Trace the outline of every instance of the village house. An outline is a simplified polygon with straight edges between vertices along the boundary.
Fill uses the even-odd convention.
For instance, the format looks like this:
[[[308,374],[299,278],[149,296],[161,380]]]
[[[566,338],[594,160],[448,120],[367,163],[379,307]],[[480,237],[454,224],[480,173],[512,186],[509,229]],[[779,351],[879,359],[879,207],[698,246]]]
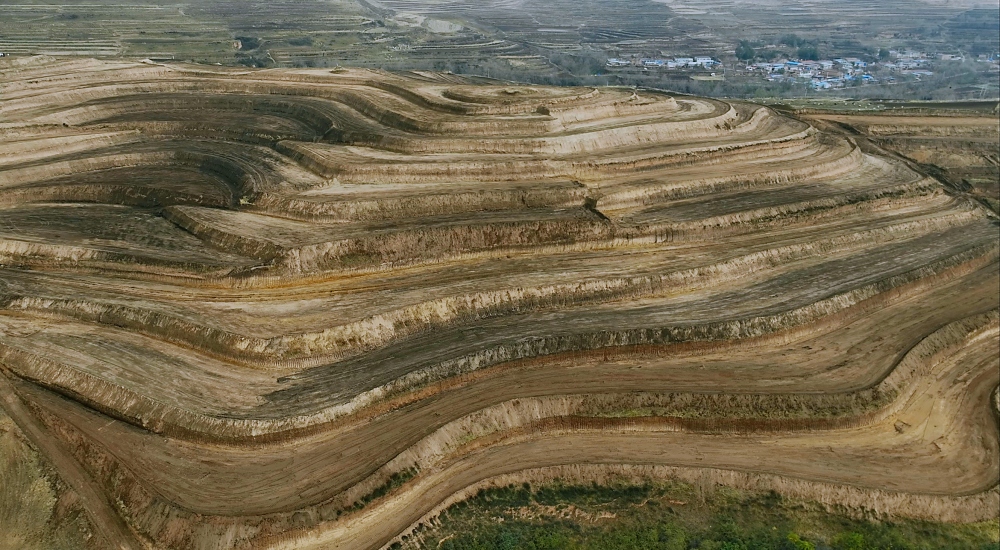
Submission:
[[[711,57],[703,56],[697,56],[694,60],[695,64],[705,68],[708,68],[718,63]]]

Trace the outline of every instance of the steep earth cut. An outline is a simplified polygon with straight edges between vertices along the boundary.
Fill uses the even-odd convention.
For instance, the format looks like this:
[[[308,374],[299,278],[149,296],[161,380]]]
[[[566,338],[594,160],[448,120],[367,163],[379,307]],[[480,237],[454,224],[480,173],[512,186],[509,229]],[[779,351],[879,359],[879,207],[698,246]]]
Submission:
[[[988,208],[906,163],[762,106],[618,88],[551,88],[465,80],[453,75],[335,70],[238,70],[220,67],[21,58],[0,64],[0,404],[88,511],[95,548],[381,548],[479,487],[519,480],[698,477],[892,515],[948,521],[976,521],[1000,514],[997,402],[1000,317],[998,221]]]

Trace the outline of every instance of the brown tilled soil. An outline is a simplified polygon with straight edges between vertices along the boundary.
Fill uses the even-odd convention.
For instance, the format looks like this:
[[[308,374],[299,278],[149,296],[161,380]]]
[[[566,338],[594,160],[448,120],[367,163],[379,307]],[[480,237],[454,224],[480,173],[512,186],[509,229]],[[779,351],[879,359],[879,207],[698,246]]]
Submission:
[[[479,486],[560,476],[584,479],[707,476],[719,483],[770,488],[833,505],[941,521],[976,521],[1000,514],[996,389],[1000,383],[1000,305],[997,216],[970,192],[885,149],[918,125],[929,139],[995,140],[996,126],[979,120],[861,117],[803,122],[755,105],[623,90],[474,85],[430,74],[395,75],[355,70],[238,70],[216,67],[22,58],[0,63],[0,396],[3,408],[89,514],[95,548],[380,548]],[[932,155],[959,155],[928,143]]]

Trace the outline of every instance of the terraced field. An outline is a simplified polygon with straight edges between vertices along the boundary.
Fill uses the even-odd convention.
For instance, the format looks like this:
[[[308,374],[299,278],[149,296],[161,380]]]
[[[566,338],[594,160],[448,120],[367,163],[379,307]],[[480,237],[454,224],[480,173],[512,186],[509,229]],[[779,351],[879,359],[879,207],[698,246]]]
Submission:
[[[997,402],[1000,313],[997,220],[989,210],[896,159],[867,153],[846,135],[823,131],[762,106],[614,88],[591,89],[485,85],[431,73],[390,74],[357,70],[240,70],[217,67],[24,58],[0,64],[0,404],[90,517],[96,548],[381,548],[480,487],[530,480],[679,477],[761,488],[882,515],[977,522],[1000,514]]]
[[[1000,123],[995,102],[983,102],[994,112],[957,111],[946,103],[934,109],[921,109],[917,112],[867,115],[829,112],[813,112],[803,116],[817,124],[830,124],[857,135],[883,149],[896,153],[917,164],[956,190],[967,193],[981,201],[995,212],[1000,212],[1000,151],[997,146],[1000,141]]]

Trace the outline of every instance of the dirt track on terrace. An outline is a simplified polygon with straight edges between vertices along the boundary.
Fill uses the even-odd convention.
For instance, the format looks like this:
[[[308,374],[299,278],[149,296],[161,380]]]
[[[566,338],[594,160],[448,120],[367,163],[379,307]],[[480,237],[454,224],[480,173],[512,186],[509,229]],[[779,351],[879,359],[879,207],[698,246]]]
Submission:
[[[755,105],[620,90],[468,85],[447,77],[350,71],[233,71],[221,68],[102,62],[81,66],[37,57],[4,62],[5,95],[0,104],[0,341],[4,406],[86,504],[96,527],[116,546],[167,548],[378,548],[477,484],[563,468],[634,469],[650,476],[703,468],[721,481],[760,475],[804,497],[858,508],[868,495],[889,514],[964,522],[1000,513],[998,431],[990,395],[998,385],[998,241],[996,216],[966,195],[841,134],[823,131]],[[921,124],[977,141],[996,129],[987,124],[873,117],[850,122],[889,136],[895,123]],[[358,511],[352,505],[404,472],[409,480]]]

